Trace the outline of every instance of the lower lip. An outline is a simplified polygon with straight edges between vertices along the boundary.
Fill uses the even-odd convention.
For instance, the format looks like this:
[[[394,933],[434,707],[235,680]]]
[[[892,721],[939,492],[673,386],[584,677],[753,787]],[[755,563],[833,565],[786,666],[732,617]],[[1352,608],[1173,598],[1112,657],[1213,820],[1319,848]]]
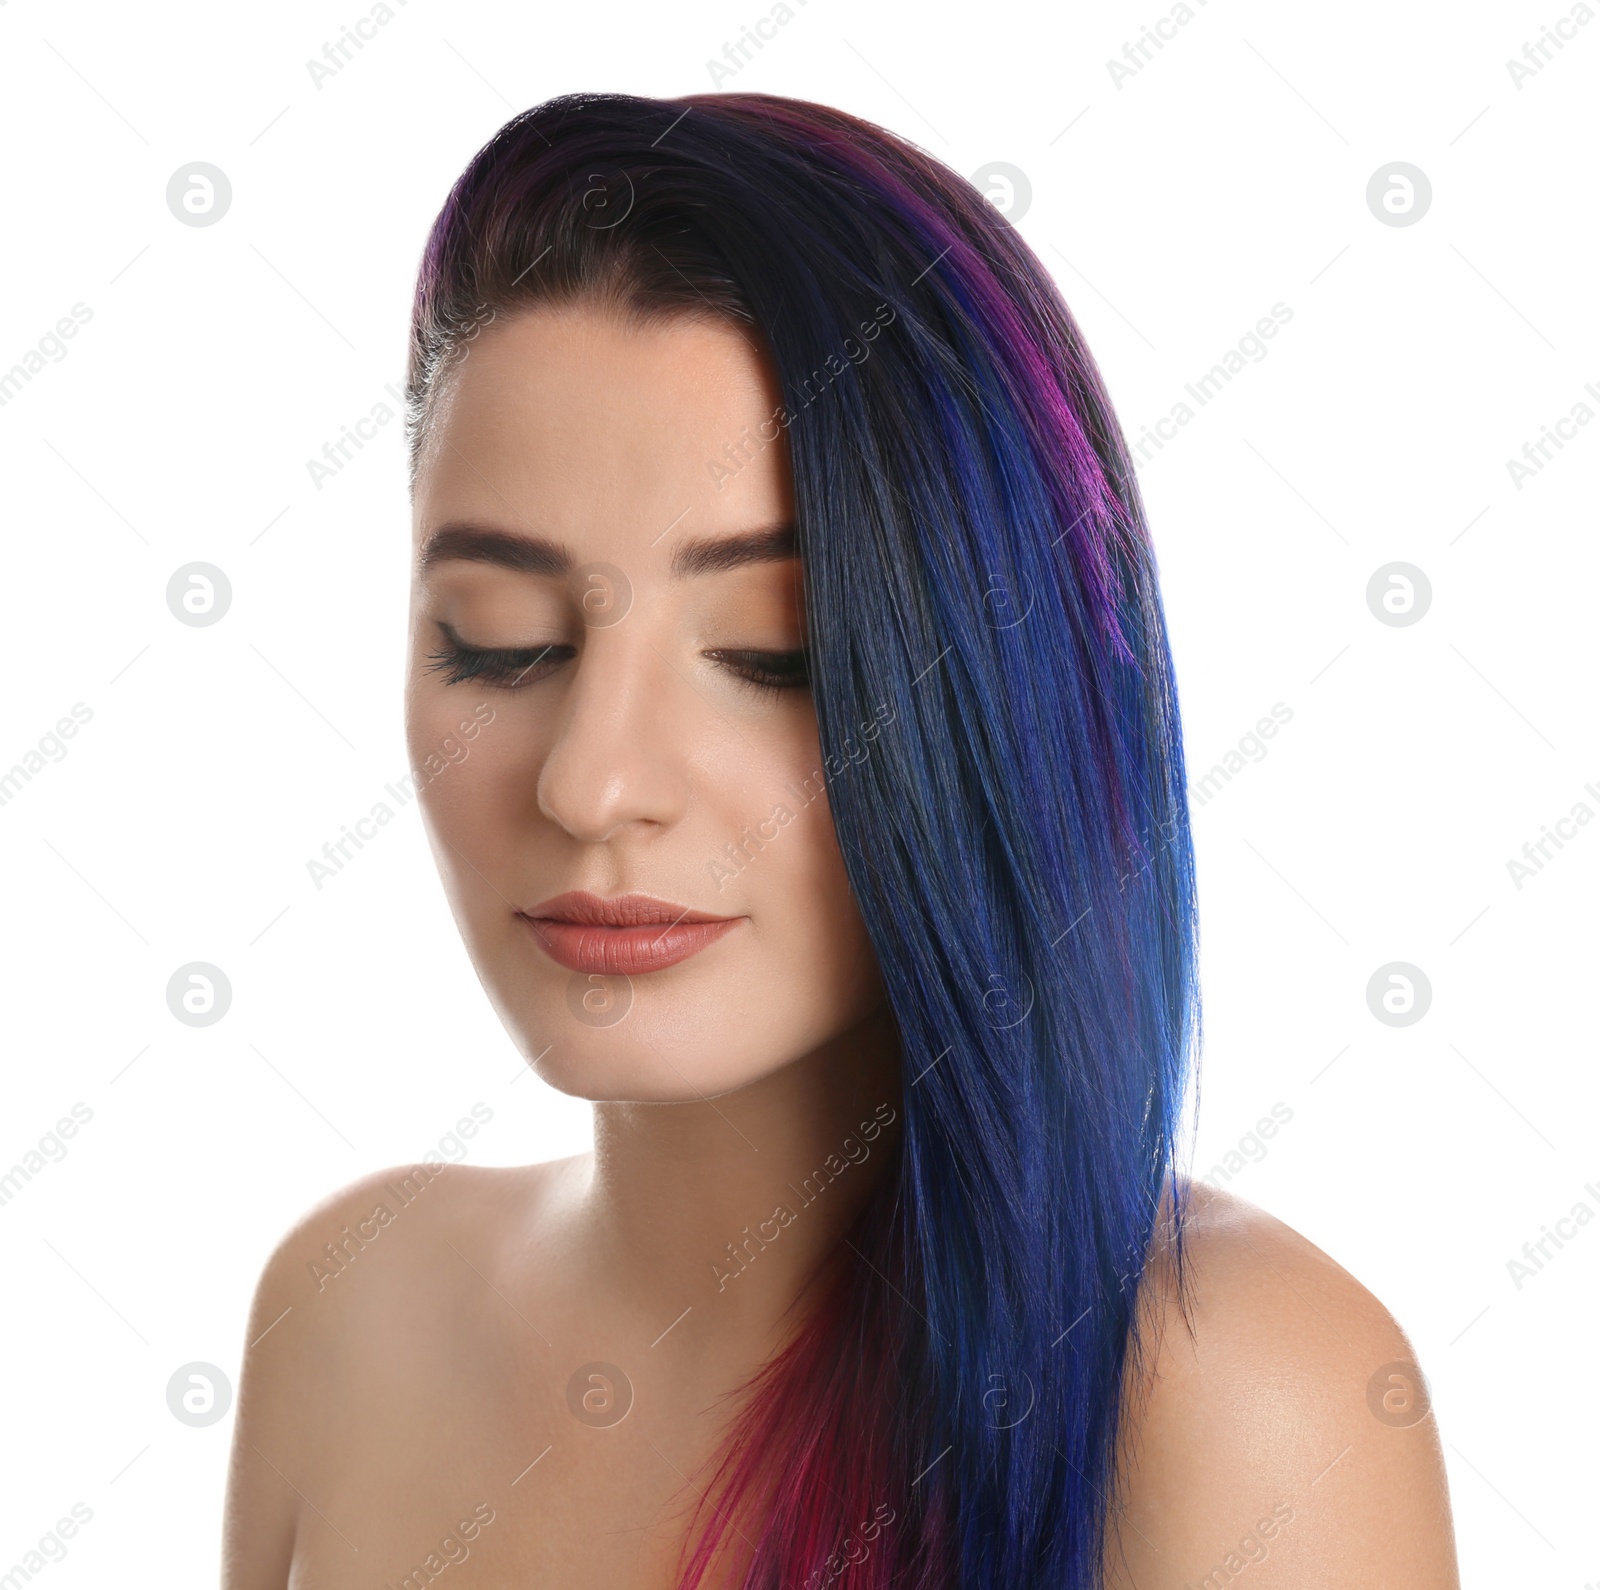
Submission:
[[[624,927],[599,926],[523,916],[523,920],[552,960],[571,971],[615,975],[639,975],[672,967],[698,953],[741,923],[742,917],[708,922],[656,923]]]

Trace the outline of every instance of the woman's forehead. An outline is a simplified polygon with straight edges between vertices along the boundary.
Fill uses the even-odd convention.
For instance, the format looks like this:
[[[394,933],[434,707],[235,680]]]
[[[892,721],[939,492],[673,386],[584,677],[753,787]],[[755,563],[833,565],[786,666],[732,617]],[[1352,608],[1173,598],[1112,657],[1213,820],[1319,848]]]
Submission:
[[[431,535],[449,521],[499,525],[560,541],[589,541],[600,526],[652,545],[782,526],[792,518],[792,496],[786,438],[772,416],[781,408],[774,373],[748,335],[728,324],[684,317],[641,324],[602,307],[539,308],[493,324],[463,350],[432,403],[420,451],[416,490],[419,535]]]

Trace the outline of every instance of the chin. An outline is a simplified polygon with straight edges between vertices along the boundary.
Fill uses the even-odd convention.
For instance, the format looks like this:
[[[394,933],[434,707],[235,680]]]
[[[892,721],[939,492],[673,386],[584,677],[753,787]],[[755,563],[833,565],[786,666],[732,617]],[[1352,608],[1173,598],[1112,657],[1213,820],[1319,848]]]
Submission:
[[[684,1103],[716,1098],[769,1078],[857,1025],[882,1003],[882,989],[869,956],[843,954],[838,946],[788,946],[788,954],[752,954],[749,942],[730,938],[664,970],[628,976],[587,973],[557,965],[542,952],[521,923],[473,924],[486,930],[466,937],[482,982],[503,1026],[534,1072],[557,1091],[593,1102]]]
[[[508,1000],[491,987],[491,996],[502,1024],[536,1075],[559,1092],[595,1103],[687,1103],[715,1099],[766,1080],[811,1055],[870,1015],[871,989],[865,1001],[842,1003],[829,1021],[829,1012],[778,1000],[744,997],[739,979],[714,991],[665,988],[658,976],[633,979],[625,1014],[617,1015],[622,1000],[597,999],[600,1015],[616,1018],[605,1025],[589,1026],[574,1018],[558,982],[553,996],[531,996],[525,984]]]
[[[533,1033],[512,1029],[514,1038],[536,1076],[561,1093],[595,1103],[689,1103],[720,1098],[769,1077],[802,1057],[749,1036],[732,1052],[721,1052],[718,1044],[701,1040],[698,1048],[686,1053],[677,1039],[672,1049],[641,1031],[539,1042]]]

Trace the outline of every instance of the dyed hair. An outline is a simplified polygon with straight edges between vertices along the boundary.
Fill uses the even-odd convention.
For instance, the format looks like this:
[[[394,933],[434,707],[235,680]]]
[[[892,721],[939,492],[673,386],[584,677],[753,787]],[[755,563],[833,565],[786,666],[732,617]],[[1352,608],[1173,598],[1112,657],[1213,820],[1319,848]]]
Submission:
[[[1119,1488],[1122,1391],[1140,1361],[1139,1283],[1182,1185],[1169,1176],[1190,1056],[1198,1042],[1193,865],[1178,713],[1153,551],[1125,442],[1083,338],[1046,271],[1011,226],[970,184],[898,136],[831,108],[759,93],[659,100],[602,94],[557,98],[515,117],[472,159],[428,237],[415,301],[408,394],[415,457],[439,376],[489,316],[537,304],[608,303],[637,316],[709,315],[753,329],[774,361],[783,405],[710,468],[728,471],[783,437],[792,465],[815,703],[832,815],[848,875],[878,958],[903,1049],[903,1126],[898,1146],[858,1223],[816,1279],[782,1349],[745,1390],[707,1480],[680,1571],[683,1590],[731,1567],[747,1590],[1096,1586]]]

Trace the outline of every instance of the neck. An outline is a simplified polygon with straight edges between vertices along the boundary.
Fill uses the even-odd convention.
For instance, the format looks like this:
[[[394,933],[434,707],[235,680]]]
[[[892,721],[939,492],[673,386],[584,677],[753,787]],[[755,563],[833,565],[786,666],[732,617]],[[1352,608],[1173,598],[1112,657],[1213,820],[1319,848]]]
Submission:
[[[806,1280],[862,1210],[889,1161],[901,1127],[899,1044],[886,1006],[858,1026],[757,1082],[710,1100],[663,1104],[596,1104],[594,1166],[585,1201],[588,1226],[620,1303],[668,1323],[688,1307],[719,1312],[727,1328],[766,1336],[774,1331]]]

